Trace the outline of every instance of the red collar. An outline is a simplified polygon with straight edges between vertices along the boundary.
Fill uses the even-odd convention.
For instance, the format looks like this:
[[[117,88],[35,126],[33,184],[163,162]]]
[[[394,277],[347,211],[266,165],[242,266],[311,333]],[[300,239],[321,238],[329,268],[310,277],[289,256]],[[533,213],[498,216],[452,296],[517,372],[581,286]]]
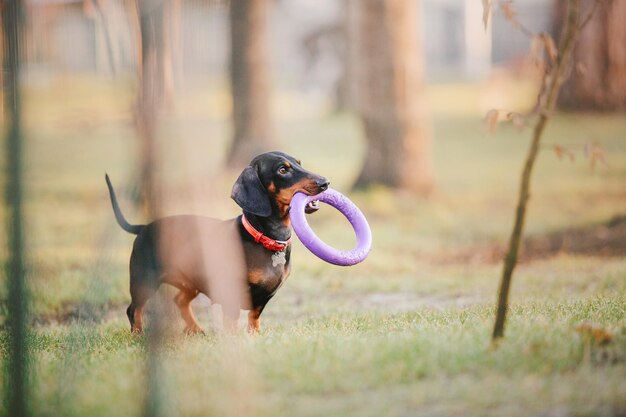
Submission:
[[[242,214],[241,220],[244,227],[249,234],[254,238],[255,242],[260,243],[267,249],[271,251],[279,252],[283,250],[290,245],[291,237],[286,241],[278,241],[270,238],[266,236],[260,232],[251,225],[246,217]]]

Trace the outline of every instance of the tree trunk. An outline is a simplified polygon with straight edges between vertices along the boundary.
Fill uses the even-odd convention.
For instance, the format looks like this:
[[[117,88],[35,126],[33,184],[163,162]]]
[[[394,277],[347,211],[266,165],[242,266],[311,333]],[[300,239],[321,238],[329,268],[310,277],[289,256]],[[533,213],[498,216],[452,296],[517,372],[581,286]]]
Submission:
[[[155,106],[155,110],[161,110],[166,105],[172,105],[174,92],[170,27],[172,0],[138,0],[140,47],[140,61],[139,66],[141,74],[140,101]]]
[[[433,180],[431,154],[431,132],[426,122],[425,107],[423,101],[423,73],[421,41],[418,37],[416,23],[418,2],[401,0],[364,0],[360,3],[360,31],[359,35],[361,62],[360,88],[362,95],[359,100],[360,114],[364,125],[367,144],[367,154],[363,168],[355,184],[355,188],[363,188],[376,183],[407,190],[419,194],[426,194],[433,189]]]
[[[138,0],[138,12],[140,41],[139,66],[139,87],[137,100],[136,125],[140,147],[139,151],[140,159],[140,183],[139,188],[143,196],[143,202],[149,218],[156,218],[159,200],[156,176],[156,165],[158,161],[156,147],[156,124],[159,115],[166,105],[171,105],[173,101],[173,85],[171,52],[168,25],[168,14],[171,4],[170,0]]]
[[[233,125],[234,131],[232,143],[226,160],[229,166],[237,167],[245,165],[256,155],[265,151],[271,150],[273,143],[271,131],[269,95],[268,66],[266,52],[267,0],[230,0],[231,53],[230,72],[233,105]]]
[[[157,133],[159,116],[167,102],[169,94],[173,94],[171,72],[171,58],[167,27],[168,9],[171,0],[137,0],[140,38],[138,55],[139,67],[139,87],[137,96],[136,127],[139,141],[140,185],[145,210],[149,219],[161,218],[161,196],[157,172],[159,157],[157,141]],[[147,417],[159,417],[167,415],[161,352],[164,334],[162,293],[153,300],[156,304],[148,333],[146,359],[146,388],[143,415]],[[156,255],[159,263],[163,262],[161,250]],[[156,230],[157,238],[163,231],[158,227]]]
[[[1,20],[3,63],[2,70],[6,72],[3,88],[6,116],[6,126],[3,125],[4,145],[6,160],[4,171],[6,180],[4,197],[6,241],[7,249],[4,265],[6,303],[4,308],[7,336],[3,355],[5,366],[3,377],[5,394],[4,405],[8,416],[25,417],[31,415],[32,400],[30,386],[30,368],[29,363],[31,355],[28,341],[29,331],[29,293],[27,283],[23,201],[24,157],[23,153],[22,112],[20,81],[24,46],[24,8],[22,0],[12,0],[0,5]]]
[[[574,51],[574,65],[571,76],[564,86],[558,102],[560,108],[570,110],[613,111],[626,108],[626,24],[626,0],[602,1],[593,17],[582,32]],[[567,7],[567,0],[559,0],[556,6],[553,28],[555,34],[559,33]],[[582,3],[582,15],[585,16],[592,9],[594,1],[588,0]]]

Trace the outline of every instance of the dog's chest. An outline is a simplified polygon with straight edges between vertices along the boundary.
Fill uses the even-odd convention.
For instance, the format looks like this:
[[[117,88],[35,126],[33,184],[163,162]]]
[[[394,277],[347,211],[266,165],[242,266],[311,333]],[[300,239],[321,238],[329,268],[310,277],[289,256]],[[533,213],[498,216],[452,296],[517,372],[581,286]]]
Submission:
[[[289,272],[289,266],[287,262],[283,263],[276,263],[274,259],[274,262],[271,261],[263,265],[249,269],[248,274],[248,282],[257,286],[265,288],[269,292],[274,292],[288,276]]]
[[[273,252],[266,251],[254,254],[257,256],[249,256],[248,261],[248,283],[258,288],[264,289],[267,293],[272,294],[278,289],[288,276],[290,271],[290,254],[288,250],[285,251]]]

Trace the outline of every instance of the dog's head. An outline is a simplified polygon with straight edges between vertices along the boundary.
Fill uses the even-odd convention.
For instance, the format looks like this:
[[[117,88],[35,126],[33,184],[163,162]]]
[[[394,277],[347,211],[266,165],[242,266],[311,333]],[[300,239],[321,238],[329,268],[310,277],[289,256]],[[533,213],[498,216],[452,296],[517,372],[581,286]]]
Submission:
[[[297,192],[302,192],[308,195],[317,195],[328,188],[329,182],[326,178],[308,171],[302,167],[300,161],[282,152],[275,151],[262,154],[254,158],[248,167],[244,169],[233,186],[231,197],[243,210],[262,217],[269,217],[272,213],[272,208],[277,207],[279,213],[283,216],[287,216],[293,195]],[[310,203],[306,208],[307,214],[318,210],[317,203]]]

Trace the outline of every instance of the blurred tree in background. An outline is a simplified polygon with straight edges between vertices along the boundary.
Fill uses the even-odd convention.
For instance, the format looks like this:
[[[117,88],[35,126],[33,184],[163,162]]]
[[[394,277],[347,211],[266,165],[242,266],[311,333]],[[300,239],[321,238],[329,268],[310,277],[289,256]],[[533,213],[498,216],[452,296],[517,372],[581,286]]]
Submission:
[[[433,182],[431,155],[431,131],[428,125],[423,100],[423,65],[421,40],[418,36],[416,17],[419,6],[417,1],[391,0],[364,0],[359,3],[359,46],[361,61],[359,112],[363,122],[367,145],[367,154],[364,164],[355,184],[355,188],[364,188],[374,183],[405,189],[418,194],[426,194],[432,190]]]
[[[574,50],[574,65],[571,76],[565,84],[559,99],[559,106],[564,109],[576,110],[611,111],[626,108],[626,24],[626,1],[620,0],[599,3],[597,11],[581,34],[580,39]],[[560,33],[567,7],[568,0],[557,0],[553,23],[553,31],[555,35]],[[589,0],[582,4],[585,13],[595,6],[595,1]]]
[[[231,0],[230,5],[231,51],[230,56],[230,75],[233,106],[233,138],[227,158],[227,164],[234,167],[246,165],[253,157],[272,148],[274,143],[270,117],[269,88],[267,49],[267,0]]]
[[[333,86],[333,101],[334,111],[354,111],[358,109],[356,73],[359,65],[358,50],[356,43],[358,27],[357,17],[359,4],[354,0],[341,1],[337,18],[326,24],[317,26],[302,39],[302,48],[305,53],[308,68],[314,67],[316,61],[320,60],[324,52],[325,44],[331,47],[332,54],[339,63],[339,72]]]
[[[142,79],[141,84],[141,100],[150,100],[160,107],[166,104],[170,105],[173,101],[174,91],[172,60],[172,51],[170,35],[171,24],[171,9],[174,1],[166,0],[138,0],[139,23],[141,52],[139,58]]]
[[[155,122],[166,103],[172,103],[174,94],[173,88],[171,46],[166,28],[168,9],[171,3],[167,0],[138,0],[137,5],[140,37],[139,42],[140,47],[139,62],[139,88],[137,94],[137,105],[135,120],[140,148],[140,180],[139,189],[144,195],[145,206],[152,219],[156,214],[153,210],[157,205],[155,170],[155,163],[157,159],[155,152]]]

